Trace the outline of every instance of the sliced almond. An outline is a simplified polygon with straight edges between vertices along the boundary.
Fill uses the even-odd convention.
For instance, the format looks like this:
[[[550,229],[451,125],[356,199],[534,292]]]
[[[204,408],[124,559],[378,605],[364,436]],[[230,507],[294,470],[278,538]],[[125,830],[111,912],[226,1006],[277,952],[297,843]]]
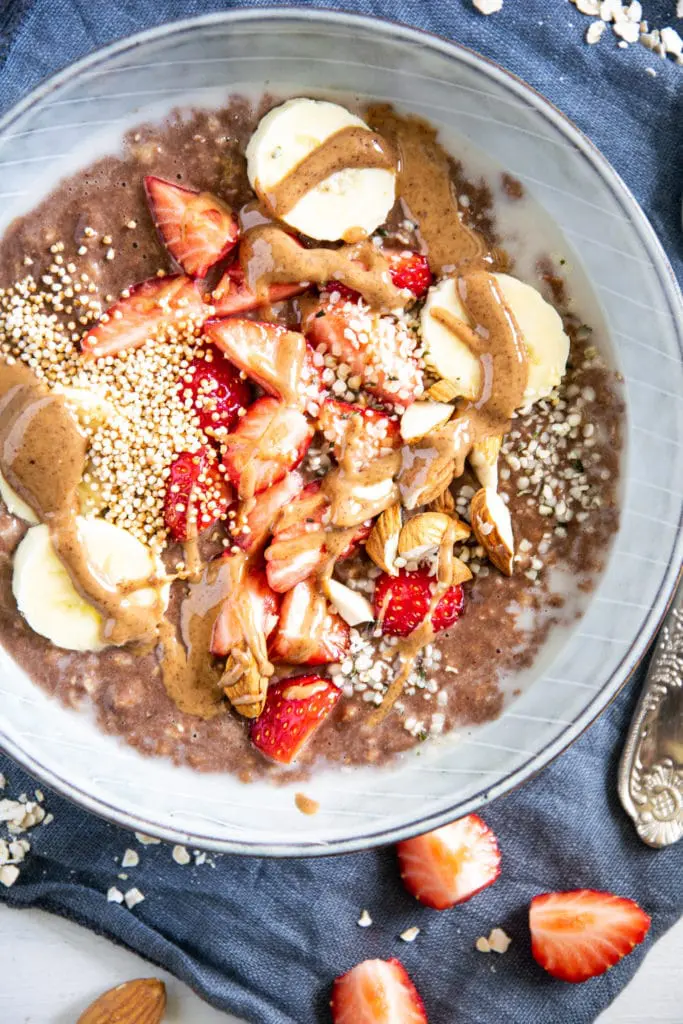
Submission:
[[[166,1008],[166,993],[164,983],[157,979],[147,978],[129,981],[105,992],[88,1007],[78,1018],[77,1024],[137,1024],[160,1024]]]
[[[431,386],[426,393],[429,398],[436,402],[450,402],[455,398],[459,397],[460,393],[459,389],[451,382],[445,379],[441,379]]]
[[[250,647],[245,645],[240,648],[233,648],[226,663],[226,668],[221,680],[221,685],[235,710],[245,718],[257,718],[262,712],[266,702],[268,678],[261,673],[258,662]]]
[[[398,571],[395,562],[398,551],[399,536],[401,532],[402,524],[401,509],[399,504],[394,504],[381,513],[374,525],[366,542],[365,548],[368,555],[379,568],[390,575],[396,575]]]
[[[444,402],[434,401],[413,402],[402,415],[400,423],[400,430],[404,441],[409,442],[415,441],[437,429],[445,425],[451,417],[453,412],[453,406]]]
[[[336,580],[330,578],[324,585],[327,596],[343,619],[352,627],[362,623],[375,621],[374,609],[366,597]]]
[[[509,576],[513,575],[514,561],[514,540],[511,519],[508,507],[497,492],[491,488],[482,488],[472,497],[470,515],[473,531],[478,542],[485,550],[490,560],[500,571]]]
[[[438,549],[451,523],[450,517],[444,513],[434,512],[425,512],[412,517],[403,527],[399,538],[398,549],[399,555],[409,561],[418,561]]]
[[[399,493],[395,478],[401,467],[401,452],[393,452],[376,460],[356,473],[340,467],[328,473],[322,483],[322,489],[330,501],[330,521],[332,525],[340,527],[350,527],[359,525],[369,519],[373,518],[398,501]]]
[[[452,570],[450,584],[452,586],[464,583],[471,579],[472,579],[472,573],[467,564],[456,556],[453,556],[452,563]]]
[[[501,435],[488,437],[474,445],[470,454],[469,459],[481,486],[497,490],[498,482],[498,476],[497,465],[499,454],[503,439]]]
[[[448,487],[430,503],[430,511],[441,512],[451,515],[455,513],[455,500],[451,491]]]

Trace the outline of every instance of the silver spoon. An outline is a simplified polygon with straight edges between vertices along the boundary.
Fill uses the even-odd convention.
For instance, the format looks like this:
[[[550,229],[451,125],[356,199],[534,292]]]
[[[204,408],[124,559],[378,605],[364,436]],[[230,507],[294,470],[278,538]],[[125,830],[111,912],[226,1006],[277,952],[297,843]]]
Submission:
[[[642,694],[631,724],[620,765],[618,789],[622,804],[634,821],[638,835],[648,845],[658,848],[673,844],[683,836],[683,584],[681,582],[659,633]]]

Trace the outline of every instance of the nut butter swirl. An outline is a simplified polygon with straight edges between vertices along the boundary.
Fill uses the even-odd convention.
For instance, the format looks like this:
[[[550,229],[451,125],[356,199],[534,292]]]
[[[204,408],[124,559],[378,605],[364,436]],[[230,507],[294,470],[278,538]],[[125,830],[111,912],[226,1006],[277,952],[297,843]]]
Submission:
[[[387,105],[375,105],[368,110],[368,121],[372,127],[391,142],[398,155],[399,171],[397,193],[412,220],[416,223],[432,271],[437,275],[468,266],[477,267],[486,265],[488,253],[485,241],[479,233],[469,228],[461,219],[452,179],[450,159],[437,140],[437,132],[431,125],[416,117],[403,117]]]
[[[97,609],[102,617],[102,639],[108,643],[120,645],[135,641],[145,643],[154,637],[164,609],[158,581],[147,579],[133,582],[123,587],[113,587],[90,564],[78,531],[77,514],[78,510],[77,489],[83,474],[87,444],[62,396],[50,391],[24,364],[0,363],[0,469],[10,485],[48,527],[54,548],[80,595]],[[139,605],[129,600],[130,593],[141,588],[154,588],[158,598],[148,606]]]
[[[289,212],[312,190],[335,173],[351,169],[381,169],[391,171],[395,170],[396,160],[393,148],[380,134],[360,126],[347,126],[330,136],[292,168],[277,184],[259,194],[276,218],[281,218]]]
[[[406,306],[408,297],[392,283],[387,260],[371,242],[365,241],[336,248],[304,248],[293,236],[274,224],[256,226],[245,234],[240,249],[240,262],[250,288],[266,298],[269,284],[303,281],[325,285],[331,280],[338,280],[360,293],[371,308],[384,312],[395,311]]]

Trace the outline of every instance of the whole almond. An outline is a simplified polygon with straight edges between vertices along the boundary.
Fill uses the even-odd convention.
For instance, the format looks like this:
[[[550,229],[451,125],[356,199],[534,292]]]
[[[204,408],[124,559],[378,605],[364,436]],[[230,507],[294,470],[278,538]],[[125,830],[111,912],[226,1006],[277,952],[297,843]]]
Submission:
[[[131,980],[105,992],[86,1009],[78,1019],[77,1024],[161,1024],[166,1006],[166,994],[164,982],[153,978]]]

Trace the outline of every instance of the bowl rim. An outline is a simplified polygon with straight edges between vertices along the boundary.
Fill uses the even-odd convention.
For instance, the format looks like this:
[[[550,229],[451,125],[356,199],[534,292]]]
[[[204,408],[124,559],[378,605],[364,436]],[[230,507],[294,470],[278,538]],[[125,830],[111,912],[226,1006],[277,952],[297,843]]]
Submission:
[[[45,79],[0,117],[0,140],[13,123],[54,92],[105,60],[134,50],[147,43],[178,36],[198,28],[262,21],[275,22],[298,18],[305,22],[376,30],[378,23],[388,35],[409,44],[427,47],[468,66],[485,66],[485,73],[536,110],[540,110],[584,157],[609,187],[651,259],[677,326],[680,359],[683,364],[683,298],[674,272],[663,247],[638,202],[614,168],[593,143],[561,110],[524,80],[487,57],[452,39],[387,18],[337,9],[292,5],[273,7],[246,7],[170,21],[102,46]],[[306,840],[281,844],[260,841],[222,840],[155,824],[82,789],[26,751],[0,727],[1,746],[15,761],[61,795],[116,825],[173,843],[186,843],[216,852],[271,857],[323,856],[355,852],[393,843],[448,823],[455,817],[471,813],[526,782],[571,745],[613,701],[632,676],[666,612],[683,569],[683,500],[672,554],[642,628],[596,695],[561,733],[510,773],[448,810],[420,816],[360,837],[326,841]]]

